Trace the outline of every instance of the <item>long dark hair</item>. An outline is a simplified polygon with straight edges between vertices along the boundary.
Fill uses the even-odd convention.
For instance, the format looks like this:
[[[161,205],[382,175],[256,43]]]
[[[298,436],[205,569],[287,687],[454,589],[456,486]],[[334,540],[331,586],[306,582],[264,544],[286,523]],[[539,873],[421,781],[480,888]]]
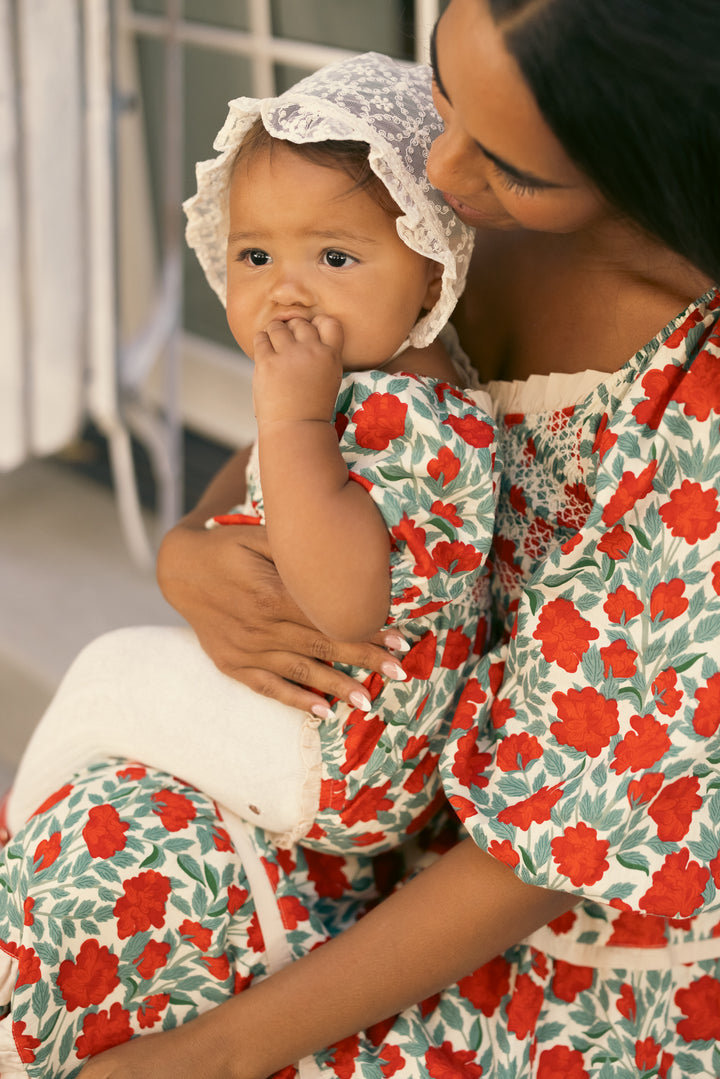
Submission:
[[[611,204],[715,281],[720,283],[720,0],[489,0],[491,12],[509,51],[517,61],[545,119],[578,167],[591,179]]]

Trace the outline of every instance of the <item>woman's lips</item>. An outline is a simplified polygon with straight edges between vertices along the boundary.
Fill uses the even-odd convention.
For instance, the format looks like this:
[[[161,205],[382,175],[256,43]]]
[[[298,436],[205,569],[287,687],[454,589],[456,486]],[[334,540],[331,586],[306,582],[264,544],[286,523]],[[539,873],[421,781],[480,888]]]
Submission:
[[[498,220],[497,215],[490,214],[479,210],[467,205],[451,194],[445,191],[441,192],[444,199],[462,221],[470,227],[477,227],[494,223]]]

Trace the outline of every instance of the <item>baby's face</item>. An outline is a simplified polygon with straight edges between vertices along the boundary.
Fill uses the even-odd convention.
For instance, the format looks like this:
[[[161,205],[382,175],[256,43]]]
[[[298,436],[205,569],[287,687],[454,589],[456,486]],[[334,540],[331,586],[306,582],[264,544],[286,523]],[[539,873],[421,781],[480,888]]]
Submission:
[[[371,369],[388,360],[404,341],[423,307],[433,306],[439,290],[439,265],[410,250],[398,237],[395,222],[364,190],[352,190],[353,180],[342,170],[313,164],[277,143],[271,153],[264,150],[236,167],[230,190],[230,220],[227,256],[227,316],[230,329],[241,348],[252,357],[254,336],[273,320],[306,319],[325,314],[339,320],[344,334],[343,367],[349,370]]]

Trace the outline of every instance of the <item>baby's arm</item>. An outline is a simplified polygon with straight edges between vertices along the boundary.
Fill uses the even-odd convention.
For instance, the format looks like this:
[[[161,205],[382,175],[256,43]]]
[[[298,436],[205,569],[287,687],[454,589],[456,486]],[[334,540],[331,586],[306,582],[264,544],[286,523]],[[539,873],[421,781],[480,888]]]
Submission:
[[[328,636],[341,640],[366,640],[386,622],[390,595],[390,542],[383,518],[366,491],[351,479],[340,452],[333,419],[336,398],[342,376],[341,362],[342,330],[335,320],[325,317],[310,323],[301,319],[273,323],[256,339],[254,392],[258,432],[260,470],[269,543],[276,567],[289,593],[313,623]]]

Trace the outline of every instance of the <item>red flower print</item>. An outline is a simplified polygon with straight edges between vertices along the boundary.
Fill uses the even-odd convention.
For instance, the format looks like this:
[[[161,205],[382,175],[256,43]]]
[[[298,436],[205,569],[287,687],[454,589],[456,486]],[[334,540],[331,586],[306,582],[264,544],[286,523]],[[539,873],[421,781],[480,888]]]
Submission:
[[[331,1046],[332,1054],[331,1065],[338,1079],[349,1079],[355,1073],[355,1062],[360,1050],[358,1035],[352,1035]]]
[[[243,905],[248,898],[249,894],[247,890],[241,888],[236,885],[229,885],[227,890],[228,894],[227,908],[228,912],[232,917]]]
[[[669,668],[659,674],[652,684],[652,689],[655,696],[655,702],[659,711],[666,715],[672,716],[681,708],[682,698],[682,691],[676,689],[677,677],[674,668]]]
[[[34,924],[34,916],[32,912],[35,904],[35,899],[29,896],[27,896],[24,901],[23,906],[24,917],[23,924],[29,927]]]
[[[494,840],[488,845],[488,852],[498,860],[506,864],[514,869],[519,863],[519,856],[508,839],[501,842]]]
[[[470,728],[457,742],[453,760],[452,773],[459,781],[462,786],[468,788],[472,786],[485,787],[488,782],[485,772],[492,760],[491,754],[479,751],[477,744],[477,731]]]
[[[73,784],[68,783],[46,798],[40,806],[35,811],[31,816],[34,817],[42,814],[65,799],[69,795],[73,789]]]
[[[265,950],[264,940],[259,923],[257,912],[254,912],[251,918],[248,929],[247,934],[248,945],[252,951],[259,953]]]
[[[691,367],[680,382],[674,394],[674,399],[684,405],[685,415],[694,417],[703,421],[707,419],[711,411],[720,414],[720,359],[716,356],[704,349],[696,357]],[[717,336],[714,341],[717,345]]]
[[[355,427],[355,439],[358,445],[373,450],[385,450],[391,441],[404,435],[408,404],[402,402],[395,395],[377,392],[370,395],[352,417]]]
[[[720,981],[705,974],[685,988],[677,989],[674,1000],[676,1005],[686,1017],[678,1022],[677,1030],[686,1043],[694,1040],[713,1041],[720,1039]]]
[[[297,929],[298,923],[309,920],[309,913],[306,907],[294,896],[284,896],[277,900],[278,907],[282,922],[285,928],[289,930]]]
[[[216,851],[221,852],[230,852],[234,850],[233,844],[229,834],[225,828],[216,825],[213,829],[213,844]]]
[[[117,974],[119,959],[105,946],[101,946],[96,938],[88,938],[83,943],[74,961],[65,959],[60,965],[56,982],[69,1011],[82,1007],[100,1004],[113,989],[120,984]]]
[[[598,457],[601,462],[610,448],[617,442],[617,436],[608,429],[608,414],[604,413],[598,426],[592,450],[593,453],[598,453]]]
[[[517,977],[511,999],[507,1007],[507,1028],[520,1040],[533,1033],[540,1011],[544,995],[541,986],[534,984],[528,974],[524,973]]]
[[[429,679],[433,671],[436,657],[437,641],[435,634],[428,630],[411,648],[402,660],[402,667],[406,675],[410,678],[425,680]]]
[[[619,525],[616,525],[603,535],[597,546],[599,551],[606,554],[610,558],[617,561],[626,558],[633,544],[633,537]]]
[[[134,960],[138,973],[143,979],[148,980],[153,977],[155,973],[166,965],[171,946],[169,943],[149,940],[138,957]]]
[[[453,717],[453,727],[467,730],[475,723],[479,710],[479,706],[487,701],[487,696],[477,679],[471,678],[466,682]]]
[[[538,560],[545,557],[555,534],[554,526],[539,516],[535,516],[527,532],[522,548],[525,555],[531,559]]]
[[[708,679],[705,687],[701,687],[696,690],[694,695],[698,703],[693,716],[693,729],[701,736],[709,737],[715,734],[720,724],[720,673],[716,673]]]
[[[426,548],[426,533],[424,529],[418,527],[414,521],[403,514],[401,521],[391,528],[391,534],[397,540],[405,543],[415,561],[413,572],[417,577],[430,578],[437,573],[437,569],[430,554]]]
[[[617,639],[609,645],[601,648],[600,653],[604,666],[604,672],[606,679],[611,675],[616,678],[631,677],[636,673],[636,662],[638,654],[635,650],[629,649],[625,640]]]
[[[458,541],[438,541],[431,551],[433,560],[438,567],[452,574],[464,572],[470,572],[478,568],[483,561],[483,557],[472,545]]]
[[[508,494],[508,499],[512,507],[518,512],[523,515],[526,513],[527,509],[526,501],[524,495],[523,489],[515,485],[512,485]]]
[[[695,775],[681,778],[665,786],[648,809],[648,814],[656,822],[658,838],[663,841],[678,841],[685,837],[690,827],[693,812],[702,806],[702,798],[698,795],[699,781]]]
[[[666,1079],[670,1068],[674,1060],[674,1055],[663,1051],[660,1064],[658,1071],[658,1075],[659,1079]]]
[[[543,607],[533,637],[541,642],[541,651],[547,662],[555,662],[566,671],[575,672],[591,641],[599,636],[598,630],[594,629],[588,621],[581,616],[572,602],[563,598],[550,601]]]
[[[567,826],[562,835],[554,838],[551,844],[554,860],[557,864],[559,872],[568,877],[574,886],[591,885],[599,881],[609,867],[606,857],[609,847],[608,841],[599,839],[596,830],[579,821],[577,826]]]
[[[618,1010],[623,1017],[634,1023],[637,1013],[637,1005],[634,992],[630,984],[625,983],[621,986],[620,995],[616,1003]]]
[[[482,1067],[476,1063],[476,1054],[469,1050],[454,1050],[450,1042],[444,1041],[440,1047],[430,1047],[425,1054],[425,1066],[432,1079],[479,1079],[483,1072]]]
[[[160,1020],[162,1011],[166,1008],[170,1001],[170,994],[156,994],[144,998],[137,1010],[136,1014],[138,1025],[141,1029],[151,1028]]]
[[[119,815],[114,806],[107,804],[93,806],[88,813],[88,821],[84,828],[82,833],[91,857],[107,859],[125,848],[126,840],[125,832],[129,829],[129,824],[121,820]]]
[[[385,724],[379,716],[366,713],[359,709],[353,709],[348,716],[345,729],[345,759],[341,766],[341,771],[346,774],[365,764],[370,758],[385,728]]]
[[[665,342],[666,347],[672,349],[678,348],[687,338],[692,328],[697,325],[702,320],[703,316],[702,311],[696,307],[670,335]],[[707,305],[710,310],[714,310],[714,300]],[[713,334],[709,340],[713,340],[715,335]]]
[[[158,814],[165,829],[171,833],[185,829],[196,816],[196,809],[192,802],[184,795],[167,790],[161,790],[152,795],[151,800],[160,808],[153,811]]]
[[[130,1040],[133,1033],[129,1019],[129,1013],[116,1002],[111,1007],[109,1011],[100,1011],[96,1013],[87,1013],[83,1020],[83,1033],[75,1040],[76,1054],[79,1059],[96,1055],[115,1046]]]
[[[623,473],[615,492],[609,500],[602,514],[602,522],[609,526],[615,525],[639,501],[646,497],[653,488],[653,481],[658,465],[657,460],[653,460],[637,476],[629,471]]]
[[[555,935],[562,935],[570,931],[578,918],[574,911],[570,910],[550,921],[547,925]]]
[[[501,822],[510,824],[523,830],[527,830],[532,823],[542,823],[550,819],[552,808],[560,799],[563,793],[562,784],[558,783],[552,787],[543,786],[536,793],[521,801],[508,806],[498,814],[498,818]]]
[[[665,524],[673,536],[682,537],[689,544],[693,544],[714,534],[720,521],[720,513],[717,508],[717,492],[712,489],[703,489],[699,483],[684,480],[680,487],[671,491],[670,500],[659,507],[659,513]]]
[[[488,1017],[492,1016],[509,990],[510,980],[510,965],[504,957],[501,954],[458,982],[458,988],[461,996],[469,1001],[474,1007]]]
[[[492,702],[490,711],[492,724],[495,729],[499,729],[504,726],[511,719],[517,714],[511,706],[510,698],[502,698],[496,697]]]
[[[402,784],[404,789],[411,793],[418,793],[424,789],[429,778],[436,770],[439,758],[439,754],[433,753],[428,753],[421,758]]]
[[[617,704],[615,700],[606,698],[592,687],[586,686],[583,690],[570,689],[567,694],[556,691],[552,696],[559,720],[550,724],[550,729],[558,744],[570,746],[593,757],[597,757],[608,745],[619,728]]]
[[[578,530],[583,526],[593,505],[593,501],[584,483],[565,484],[564,491],[566,501],[561,511],[557,515],[557,523],[562,527]]]
[[[385,1045],[378,1056],[378,1061],[380,1064],[380,1069],[385,1079],[389,1079],[405,1065],[405,1059],[397,1045]]]
[[[340,819],[347,828],[361,821],[376,821],[378,813],[392,809],[394,801],[386,796],[392,783],[389,779],[379,787],[373,787],[369,785],[362,786],[357,793],[345,806],[340,815]]]
[[[537,1079],[589,1079],[588,1072],[584,1069],[583,1053],[579,1050],[575,1050],[563,1045],[557,1045],[549,1049],[543,1050],[538,1061]]]
[[[575,534],[568,539],[561,547],[562,554],[569,555],[582,541],[582,536],[579,534]]]
[[[669,363],[660,371],[656,370],[648,372],[642,379],[642,386],[647,399],[634,407],[633,413],[638,423],[657,430],[667,406],[683,376],[683,369]]]
[[[55,861],[59,855],[61,850],[61,833],[57,830],[46,840],[41,840],[38,844],[33,856],[34,868],[34,872],[37,873],[51,866]]]
[[[123,887],[125,894],[116,901],[113,912],[118,922],[118,936],[122,939],[147,930],[152,926],[159,929],[164,925],[166,902],[171,890],[171,884],[168,878],[152,870],[148,870],[124,882]]]
[[[628,800],[632,806],[639,804],[646,804],[654,798],[661,786],[664,780],[664,772],[656,773],[648,772],[639,780],[634,780],[629,783],[627,793]]]
[[[457,515],[457,507],[452,503],[446,504],[439,500],[435,500],[431,505],[430,512],[446,520],[457,528],[463,526],[463,519]]]
[[[610,593],[603,607],[611,622],[619,624],[626,624],[643,611],[644,606],[635,593],[622,584],[616,591]]]
[[[225,953],[221,955],[213,957],[205,956],[201,957],[201,962],[206,966],[210,974],[219,981],[225,981],[230,975],[230,966],[228,957]]]
[[[555,972],[553,976],[551,988],[554,995],[559,999],[570,1003],[574,1002],[579,993],[586,990],[592,986],[594,979],[595,971],[593,967],[580,966],[558,959],[555,964]]]
[[[475,448],[481,448],[491,446],[495,438],[495,432],[493,426],[485,421],[481,420],[475,415],[470,414],[462,417],[450,416],[442,423],[450,427],[465,442]]]
[[[179,925],[179,931],[182,936],[187,938],[188,942],[204,952],[211,946],[212,938],[212,930],[203,926],[198,922],[194,922],[186,919]]]
[[[608,942],[609,946],[623,947],[658,948],[667,946],[665,919],[630,911],[621,911],[613,923],[613,930]]]
[[[696,913],[702,904],[704,890],[710,874],[708,869],[693,861],[689,861],[689,851],[684,847],[679,852],[666,855],[661,869],[652,874],[653,884],[639,901],[639,906],[651,914],[656,914],[665,917],[689,917]]]
[[[524,732],[509,735],[500,742],[497,752],[497,764],[501,771],[506,772],[525,769],[530,761],[541,758],[543,754],[542,747],[535,736],[531,736]]]
[[[430,460],[427,465],[427,470],[429,475],[436,480],[442,476],[442,486],[444,487],[458,475],[461,462],[447,447],[443,446],[439,451],[437,457]]]
[[[635,1061],[637,1068],[641,1071],[652,1069],[656,1065],[658,1056],[662,1047],[655,1042],[653,1038],[649,1036],[642,1040],[637,1040],[635,1046]]]
[[[115,773],[118,778],[131,781],[141,779],[145,777],[147,773],[147,769],[145,767],[134,764],[123,767]]]
[[[33,948],[19,945],[17,949],[18,971],[15,983],[15,989],[19,988],[24,985],[36,984],[41,979],[41,969],[39,957]]]
[[[629,722],[634,732],[628,732],[616,746],[610,768],[620,775],[628,769],[634,772],[650,768],[663,757],[672,744],[667,734],[668,725],[660,723],[650,715],[634,715]]]
[[[455,813],[463,823],[478,813],[477,806],[470,800],[457,795],[451,795],[448,800]]]
[[[447,638],[440,665],[444,668],[456,670],[466,661],[469,655],[472,642],[459,626],[448,629]]]
[[[712,565],[713,578],[712,576],[712,586],[716,594],[720,595],[720,562],[717,562]]]
[[[36,1058],[34,1052],[42,1043],[40,1039],[28,1034],[24,1034],[26,1023],[23,1021],[17,1021],[12,1023],[12,1035],[15,1046],[21,1061],[24,1063],[34,1063]]]
[[[340,441],[348,425],[349,419],[347,415],[339,411],[338,411],[335,416],[334,424],[338,440]]]
[[[651,597],[651,617],[654,619],[659,616],[661,621],[675,618],[684,613],[688,607],[688,600],[684,597],[685,583],[679,578],[673,578],[669,582],[658,584],[653,590]]]
[[[308,871],[308,879],[312,882],[317,896],[340,899],[349,885],[349,881],[343,870],[345,859],[340,856],[319,852],[309,848],[304,848],[304,854]]]

